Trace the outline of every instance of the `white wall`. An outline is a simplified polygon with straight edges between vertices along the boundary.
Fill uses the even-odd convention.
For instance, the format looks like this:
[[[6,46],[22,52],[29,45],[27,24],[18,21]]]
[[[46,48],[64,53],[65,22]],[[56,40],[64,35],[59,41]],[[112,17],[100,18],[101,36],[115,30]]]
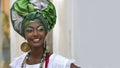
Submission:
[[[80,60],[79,61],[80,65],[84,68],[120,68],[120,54],[119,56],[120,48],[120,31],[119,33],[120,27],[119,28],[120,22],[120,11],[119,6],[120,6],[119,2],[120,2],[119,0],[74,0],[74,13],[73,18],[74,16],[74,22],[75,24],[73,30],[74,28],[74,44],[76,45],[80,45],[73,49],[77,52],[75,52],[75,56],[79,56]]]
[[[70,36],[71,41],[70,44],[71,44],[70,48],[65,48],[68,45],[64,45],[65,47],[62,47],[61,46],[59,43],[58,46],[54,45],[56,47],[63,53],[60,54],[69,54],[66,52],[71,51],[71,54],[69,55],[64,55],[66,56],[70,56],[73,58],[75,58],[77,64],[81,66],[83,68],[120,68],[120,53],[119,55],[120,49],[120,11],[119,7],[120,5],[120,1],[118,0],[67,0],[63,5],[67,4],[68,9],[64,12],[68,12],[66,19],[67,17],[67,23],[71,23],[73,25],[68,25],[67,30],[71,33]],[[58,32],[59,36],[60,34],[65,31],[60,31],[60,28],[63,27],[62,29],[67,29],[62,26],[59,26]],[[64,51],[61,50],[63,48],[67,49],[68,50]],[[66,39],[66,35],[60,35],[65,37]],[[66,6],[61,6],[65,9]],[[63,10],[58,11],[61,12],[65,10]],[[60,16],[62,17],[66,16],[64,15]],[[57,41],[62,41],[58,38],[59,40]],[[68,44],[64,42],[63,40],[64,44]],[[60,47],[62,48],[60,49],[58,48]],[[60,20],[59,23],[61,23]],[[68,27],[71,26],[71,28]],[[60,7],[59,9],[61,9]],[[64,20],[63,18],[62,20]],[[70,28],[70,32],[69,30]],[[56,40],[55,42],[57,42]]]
[[[54,47],[53,45],[54,49],[53,47],[54,51],[55,52],[61,54],[67,57],[70,56],[68,55],[70,54],[65,52],[69,52],[68,47],[69,46],[68,43],[69,42],[68,37],[68,33],[67,35],[68,31],[68,29],[67,25],[68,27],[67,22],[67,18],[66,20],[67,16],[67,3],[66,5],[67,1],[65,0],[54,0],[55,8],[56,6],[57,17],[57,21],[55,27],[53,31],[53,39],[54,43],[53,41]]]
[[[55,8],[56,6],[57,16],[57,21],[55,27],[53,31],[53,49],[54,49],[53,51],[61,55],[71,59],[75,59],[76,61],[76,65],[77,63],[79,66],[79,61],[76,60],[79,60],[80,59],[79,55],[76,55],[75,57],[75,53],[78,53],[76,52],[80,49],[76,50],[76,51],[73,49],[76,49],[78,47],[79,49],[79,45],[78,42],[79,44],[79,33],[77,32],[78,33],[76,37],[75,38],[74,34],[75,36],[74,31],[77,27],[73,25],[76,25],[77,25],[77,21],[76,24],[75,23],[73,19],[74,18],[73,15],[74,14],[73,11],[74,10],[73,5],[73,1],[71,0],[54,0]],[[74,44],[74,39],[77,39],[76,41]],[[75,45],[76,43],[77,45]]]

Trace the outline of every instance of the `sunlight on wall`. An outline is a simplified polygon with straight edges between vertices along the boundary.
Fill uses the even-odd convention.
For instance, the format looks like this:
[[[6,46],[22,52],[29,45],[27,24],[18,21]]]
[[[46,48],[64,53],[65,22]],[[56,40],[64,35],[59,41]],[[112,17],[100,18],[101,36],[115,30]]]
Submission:
[[[55,26],[53,30],[53,52],[58,53],[59,53],[59,41],[58,43],[59,35],[59,20],[58,17],[59,19],[58,14],[60,12],[56,10],[58,10],[60,9],[58,9],[59,7],[59,3],[60,3],[64,0],[53,0],[53,4],[55,5],[57,17],[56,25]]]
[[[53,30],[53,51],[56,53],[60,53],[59,49],[60,43],[60,28],[61,28],[59,23],[61,23],[60,20],[60,16],[61,18],[60,13],[60,9],[62,6],[63,0],[53,0],[53,4],[54,4],[56,9],[57,19],[56,24]]]
[[[69,19],[67,19],[71,17],[68,17],[68,14],[70,14],[70,12],[67,12],[71,9],[68,10],[68,5],[67,7],[68,1],[62,0],[54,0],[53,3],[55,4],[57,16],[57,21],[55,27],[53,31],[53,44],[54,42],[53,47],[54,50],[53,51],[57,53],[66,57],[71,58],[71,41],[70,43],[71,39],[71,33],[69,29],[70,25],[71,22],[68,22]]]

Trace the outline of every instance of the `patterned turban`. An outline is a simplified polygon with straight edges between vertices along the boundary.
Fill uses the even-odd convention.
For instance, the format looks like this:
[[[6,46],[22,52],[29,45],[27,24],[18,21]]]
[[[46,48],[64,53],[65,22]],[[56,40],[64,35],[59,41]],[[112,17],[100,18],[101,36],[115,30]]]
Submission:
[[[33,20],[38,19],[43,23],[45,28],[47,32],[51,30],[54,26],[56,22],[56,11],[54,5],[48,0],[17,0],[13,5],[10,12],[11,16],[11,19],[14,30],[22,36],[24,37],[24,32],[25,24],[28,23]]]

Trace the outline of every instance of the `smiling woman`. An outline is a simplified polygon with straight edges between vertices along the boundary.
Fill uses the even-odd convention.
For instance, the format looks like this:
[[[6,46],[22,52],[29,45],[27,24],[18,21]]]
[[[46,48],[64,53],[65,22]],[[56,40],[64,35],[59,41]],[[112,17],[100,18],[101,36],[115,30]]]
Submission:
[[[11,68],[80,68],[75,65],[74,65],[73,61],[62,56],[58,55],[54,53],[49,52],[46,48],[46,46],[45,42],[47,34],[51,31],[56,23],[56,11],[54,5],[48,0],[17,0],[13,5],[11,9],[11,16],[12,24],[14,28],[14,30],[27,40],[27,42],[22,44],[21,50],[28,53],[26,53],[22,55],[17,58],[10,64]]]
[[[26,25],[25,32],[25,38],[28,42],[31,48],[32,48],[36,47],[34,48],[38,47],[42,47],[40,46],[44,45],[44,40],[46,36],[46,32],[44,27],[43,24],[44,23],[38,22],[34,22],[32,23],[27,26]]]

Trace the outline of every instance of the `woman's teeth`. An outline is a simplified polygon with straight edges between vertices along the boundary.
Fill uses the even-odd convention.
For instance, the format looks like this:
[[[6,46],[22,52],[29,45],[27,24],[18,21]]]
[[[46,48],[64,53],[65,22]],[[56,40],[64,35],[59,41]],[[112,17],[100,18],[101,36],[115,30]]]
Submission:
[[[39,42],[39,39],[33,39],[33,42]]]

